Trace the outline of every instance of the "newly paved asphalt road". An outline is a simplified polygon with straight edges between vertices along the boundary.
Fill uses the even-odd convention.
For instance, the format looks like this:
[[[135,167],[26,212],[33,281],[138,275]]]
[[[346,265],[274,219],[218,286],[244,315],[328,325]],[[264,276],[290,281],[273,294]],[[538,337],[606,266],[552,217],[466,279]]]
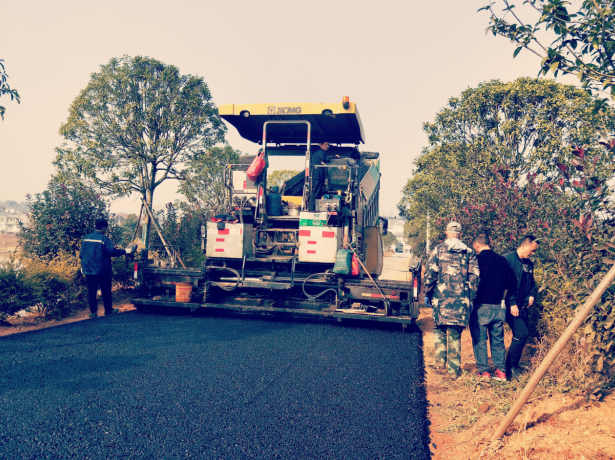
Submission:
[[[317,323],[271,321],[260,319],[207,317],[176,313],[146,314],[135,312],[0,338],[0,458],[184,459],[429,459],[429,430],[425,395],[420,331],[407,332]]]

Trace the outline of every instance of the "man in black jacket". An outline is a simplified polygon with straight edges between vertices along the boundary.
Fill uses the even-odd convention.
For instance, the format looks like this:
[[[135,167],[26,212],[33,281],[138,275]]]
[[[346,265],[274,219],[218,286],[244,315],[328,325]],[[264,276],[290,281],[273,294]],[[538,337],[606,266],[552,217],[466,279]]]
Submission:
[[[515,275],[516,283],[516,292],[509,291],[507,298],[507,322],[512,330],[513,337],[506,361],[507,371],[511,377],[516,377],[520,374],[519,364],[523,349],[529,337],[528,320],[528,310],[534,303],[537,293],[534,277],[534,263],[528,258],[535,254],[538,247],[539,241],[534,235],[528,235],[523,238],[520,245],[516,250],[504,255]]]
[[[506,308],[505,301],[508,291],[514,291],[516,287],[514,275],[505,258],[491,250],[488,235],[480,234],[473,239],[473,247],[476,253],[481,276],[476,296],[473,303],[474,307],[470,319],[470,328],[475,358],[479,376],[485,378],[490,378],[487,349],[487,337],[489,339],[493,363],[495,370],[493,377],[495,380],[506,381],[504,333],[503,325],[506,318]]]
[[[105,234],[108,228],[108,222],[104,219],[97,219],[95,223],[96,231],[86,236],[83,241],[80,252],[80,256],[82,268],[82,272],[85,276],[88,290],[88,302],[90,310],[90,317],[93,318],[97,317],[98,308],[97,297],[97,292],[100,287],[104,303],[105,316],[107,315],[119,312],[119,309],[113,309],[112,305],[111,284],[112,268],[111,261],[111,257],[117,257],[128,253],[123,249],[115,249],[111,241]]]

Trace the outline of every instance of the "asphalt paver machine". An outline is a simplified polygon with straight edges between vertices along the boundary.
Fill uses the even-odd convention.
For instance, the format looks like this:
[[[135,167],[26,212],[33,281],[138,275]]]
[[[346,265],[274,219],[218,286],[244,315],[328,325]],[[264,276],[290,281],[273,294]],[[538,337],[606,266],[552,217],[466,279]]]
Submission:
[[[257,156],[241,156],[238,164],[228,164],[223,175],[226,186],[225,208],[202,229],[202,248],[206,254],[206,262],[199,268],[154,267],[146,258],[136,268],[138,298],[132,300],[139,309],[158,306],[285,315],[289,316],[395,322],[407,326],[419,316],[418,294],[414,277],[420,277],[420,270],[410,270],[410,281],[381,280],[384,253],[381,235],[386,233],[387,220],[379,216],[380,160],[378,152],[360,152],[358,146],[366,140],[356,104],[344,98],[341,103],[307,103],[224,105],[219,108],[219,115],[237,129],[241,137],[260,145]],[[280,191],[268,186],[266,165],[273,156],[294,156],[304,158],[305,170],[284,183]],[[322,142],[330,142],[326,162],[310,161]],[[186,300],[178,297],[180,286],[191,294]],[[315,176],[323,179],[316,197]]]

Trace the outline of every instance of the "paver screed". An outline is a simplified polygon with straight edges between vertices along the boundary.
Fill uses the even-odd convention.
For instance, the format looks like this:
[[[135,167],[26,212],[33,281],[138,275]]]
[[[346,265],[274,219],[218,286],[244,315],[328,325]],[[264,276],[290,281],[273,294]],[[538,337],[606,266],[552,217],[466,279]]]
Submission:
[[[429,434],[420,331],[406,332],[330,324],[156,313],[139,314],[135,312],[0,338],[0,459],[86,458],[99,459],[186,459],[429,459]]]

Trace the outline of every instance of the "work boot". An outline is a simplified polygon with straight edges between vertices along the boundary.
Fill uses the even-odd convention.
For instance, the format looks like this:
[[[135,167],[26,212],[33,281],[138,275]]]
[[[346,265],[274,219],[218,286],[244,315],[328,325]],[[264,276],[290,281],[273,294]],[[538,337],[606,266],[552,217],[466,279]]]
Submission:
[[[522,372],[520,368],[516,367],[511,367],[510,372],[510,378],[511,380],[515,380],[519,379],[522,374]]]
[[[432,367],[435,373],[441,374],[443,375],[447,373],[446,370],[446,362],[444,362],[436,360],[435,364],[429,367]]]
[[[98,316],[97,312],[90,312],[88,317],[93,319],[98,317]]]
[[[105,312],[105,316],[109,316],[110,315],[119,313],[120,310],[117,308],[113,308],[111,311],[107,312]]]

